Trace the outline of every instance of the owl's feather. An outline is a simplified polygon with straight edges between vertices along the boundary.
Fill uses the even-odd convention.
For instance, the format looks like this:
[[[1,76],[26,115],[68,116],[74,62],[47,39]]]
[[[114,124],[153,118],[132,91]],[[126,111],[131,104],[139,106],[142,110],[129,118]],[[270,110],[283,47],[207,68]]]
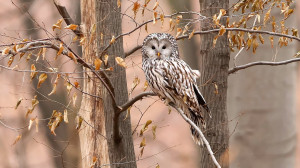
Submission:
[[[178,107],[183,110],[186,116],[192,120],[196,125],[205,129],[206,125],[203,112],[203,108],[210,113],[205,100],[201,94],[196,84],[196,80],[200,75],[199,71],[191,69],[189,65],[179,58],[176,40],[170,35],[162,33],[159,33],[146,38],[144,42],[142,50],[143,54],[143,69],[150,87],[160,98],[173,103]],[[169,56],[157,57],[154,55],[149,55],[149,47],[144,47],[144,45],[148,45],[146,40],[151,40],[156,38],[158,42],[164,39],[169,39],[172,46],[171,50],[176,52],[172,52]],[[193,138],[197,144],[201,144],[200,137],[196,131],[191,127],[191,131]],[[156,43],[156,39],[155,41],[152,43]]]

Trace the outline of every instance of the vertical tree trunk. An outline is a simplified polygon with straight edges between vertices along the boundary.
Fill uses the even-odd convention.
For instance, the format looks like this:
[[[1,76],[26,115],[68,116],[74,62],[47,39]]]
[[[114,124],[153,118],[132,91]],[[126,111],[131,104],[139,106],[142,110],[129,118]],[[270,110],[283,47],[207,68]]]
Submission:
[[[228,98],[228,115],[232,118],[243,114],[238,120],[239,124],[230,138],[230,147],[232,155],[231,160],[231,168],[250,168],[254,167],[265,168],[293,168],[295,165],[295,153],[297,142],[296,115],[296,88],[297,84],[296,77],[296,64],[283,65],[274,67],[270,66],[258,66],[243,70],[231,75],[229,79]],[[281,61],[292,58],[296,52],[294,42],[288,46],[280,48],[275,44],[273,49],[270,44],[267,42],[258,48],[254,56],[251,49],[247,52],[245,48],[238,57],[236,61],[237,65],[244,64],[261,60],[266,61],[272,61],[272,57],[276,56],[276,61]],[[286,26],[295,27],[295,18],[292,16],[286,20]],[[279,20],[280,16],[280,10],[270,14]],[[230,124],[232,132],[235,123]],[[263,37],[268,40],[268,35]],[[277,42],[277,37],[273,39]],[[236,53],[231,55],[234,57]]]
[[[229,156],[228,151],[228,141],[229,141],[227,112],[226,108],[227,92],[227,83],[229,63],[230,56],[227,35],[225,34],[221,37],[219,37],[215,47],[213,49],[213,39],[218,34],[214,33],[199,36],[201,40],[200,49],[200,59],[201,83],[208,83],[202,88],[202,92],[207,101],[212,113],[212,119],[206,114],[207,122],[207,130],[205,131],[205,135],[210,143],[213,151],[222,168],[228,167],[228,160]],[[221,0],[200,0],[200,8],[201,14],[208,17],[212,17],[214,14],[219,13],[219,9],[228,9],[228,0],[223,1]],[[205,168],[215,167],[206,149],[207,148],[201,148],[201,160],[200,167]],[[212,22],[207,20],[201,24],[202,31],[203,30],[211,29]],[[222,23],[224,26],[225,20],[221,20],[221,25]],[[217,86],[217,92],[215,86]]]
[[[80,133],[80,138],[82,157],[82,168],[90,167],[93,163],[93,157],[97,158],[96,167],[106,164],[112,164],[108,167],[136,168],[134,151],[131,133],[130,117],[124,120],[124,115],[122,114],[119,120],[119,124],[122,141],[118,142],[114,141],[112,136],[113,132],[113,121],[115,116],[115,112],[112,106],[112,100],[106,88],[95,77],[92,73],[87,73],[85,76],[83,88],[84,91],[101,97],[99,100],[89,96],[84,96],[81,105],[81,110],[79,115],[83,116],[84,120],[89,124],[83,124]],[[84,33],[87,37],[86,41],[83,47],[83,57],[88,63],[93,63],[96,58],[101,57],[98,55],[109,42],[114,34],[114,36],[121,34],[121,23],[120,10],[117,6],[117,1],[103,0],[81,0],[81,15],[83,27],[85,27]],[[117,40],[107,52],[109,56],[108,67],[113,67],[114,71],[108,74],[114,87],[117,103],[122,104],[128,100],[125,69],[115,64],[114,60],[115,56],[124,57],[123,40]],[[97,26],[95,40],[91,41],[90,30],[95,23]],[[100,33],[103,33],[104,37],[102,41]]]

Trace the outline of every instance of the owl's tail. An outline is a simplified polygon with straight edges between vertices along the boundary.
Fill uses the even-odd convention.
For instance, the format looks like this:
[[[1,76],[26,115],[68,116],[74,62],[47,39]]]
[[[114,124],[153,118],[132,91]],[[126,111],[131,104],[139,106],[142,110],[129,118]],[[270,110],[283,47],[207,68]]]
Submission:
[[[192,111],[190,111],[190,115],[189,118],[195,123],[198,128],[202,131],[206,128],[206,124],[204,119],[203,116],[199,115],[199,113],[196,113]],[[191,134],[194,141],[197,145],[203,146],[203,142],[201,138],[199,133],[198,133],[194,127],[190,126]]]

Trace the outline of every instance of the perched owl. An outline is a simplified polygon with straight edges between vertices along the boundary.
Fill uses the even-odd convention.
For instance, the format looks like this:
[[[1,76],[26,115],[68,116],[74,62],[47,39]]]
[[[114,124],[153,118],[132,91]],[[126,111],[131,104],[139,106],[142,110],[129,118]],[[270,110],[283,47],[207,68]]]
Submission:
[[[142,47],[142,56],[143,62],[142,67],[146,76],[147,81],[153,92],[155,93],[168,104],[171,102],[177,106],[178,108],[182,109],[186,116],[192,120],[199,128],[205,129],[206,125],[203,116],[203,111],[201,107],[207,111],[210,114],[209,108],[207,106],[205,100],[201,94],[196,83],[196,79],[201,76],[198,70],[192,70],[189,65],[179,58],[178,46],[176,40],[172,35],[165,33],[154,33],[147,36],[144,41]],[[199,135],[194,128],[191,127],[192,136],[195,141],[199,146],[202,142]]]

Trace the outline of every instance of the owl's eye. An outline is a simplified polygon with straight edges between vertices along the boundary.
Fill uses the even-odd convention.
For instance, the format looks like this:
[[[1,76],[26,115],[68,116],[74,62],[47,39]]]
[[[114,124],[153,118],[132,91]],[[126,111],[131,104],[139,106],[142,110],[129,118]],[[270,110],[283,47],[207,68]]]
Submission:
[[[162,48],[162,49],[166,49],[166,48],[165,44]]]
[[[155,46],[152,46],[153,51],[155,48]]]

